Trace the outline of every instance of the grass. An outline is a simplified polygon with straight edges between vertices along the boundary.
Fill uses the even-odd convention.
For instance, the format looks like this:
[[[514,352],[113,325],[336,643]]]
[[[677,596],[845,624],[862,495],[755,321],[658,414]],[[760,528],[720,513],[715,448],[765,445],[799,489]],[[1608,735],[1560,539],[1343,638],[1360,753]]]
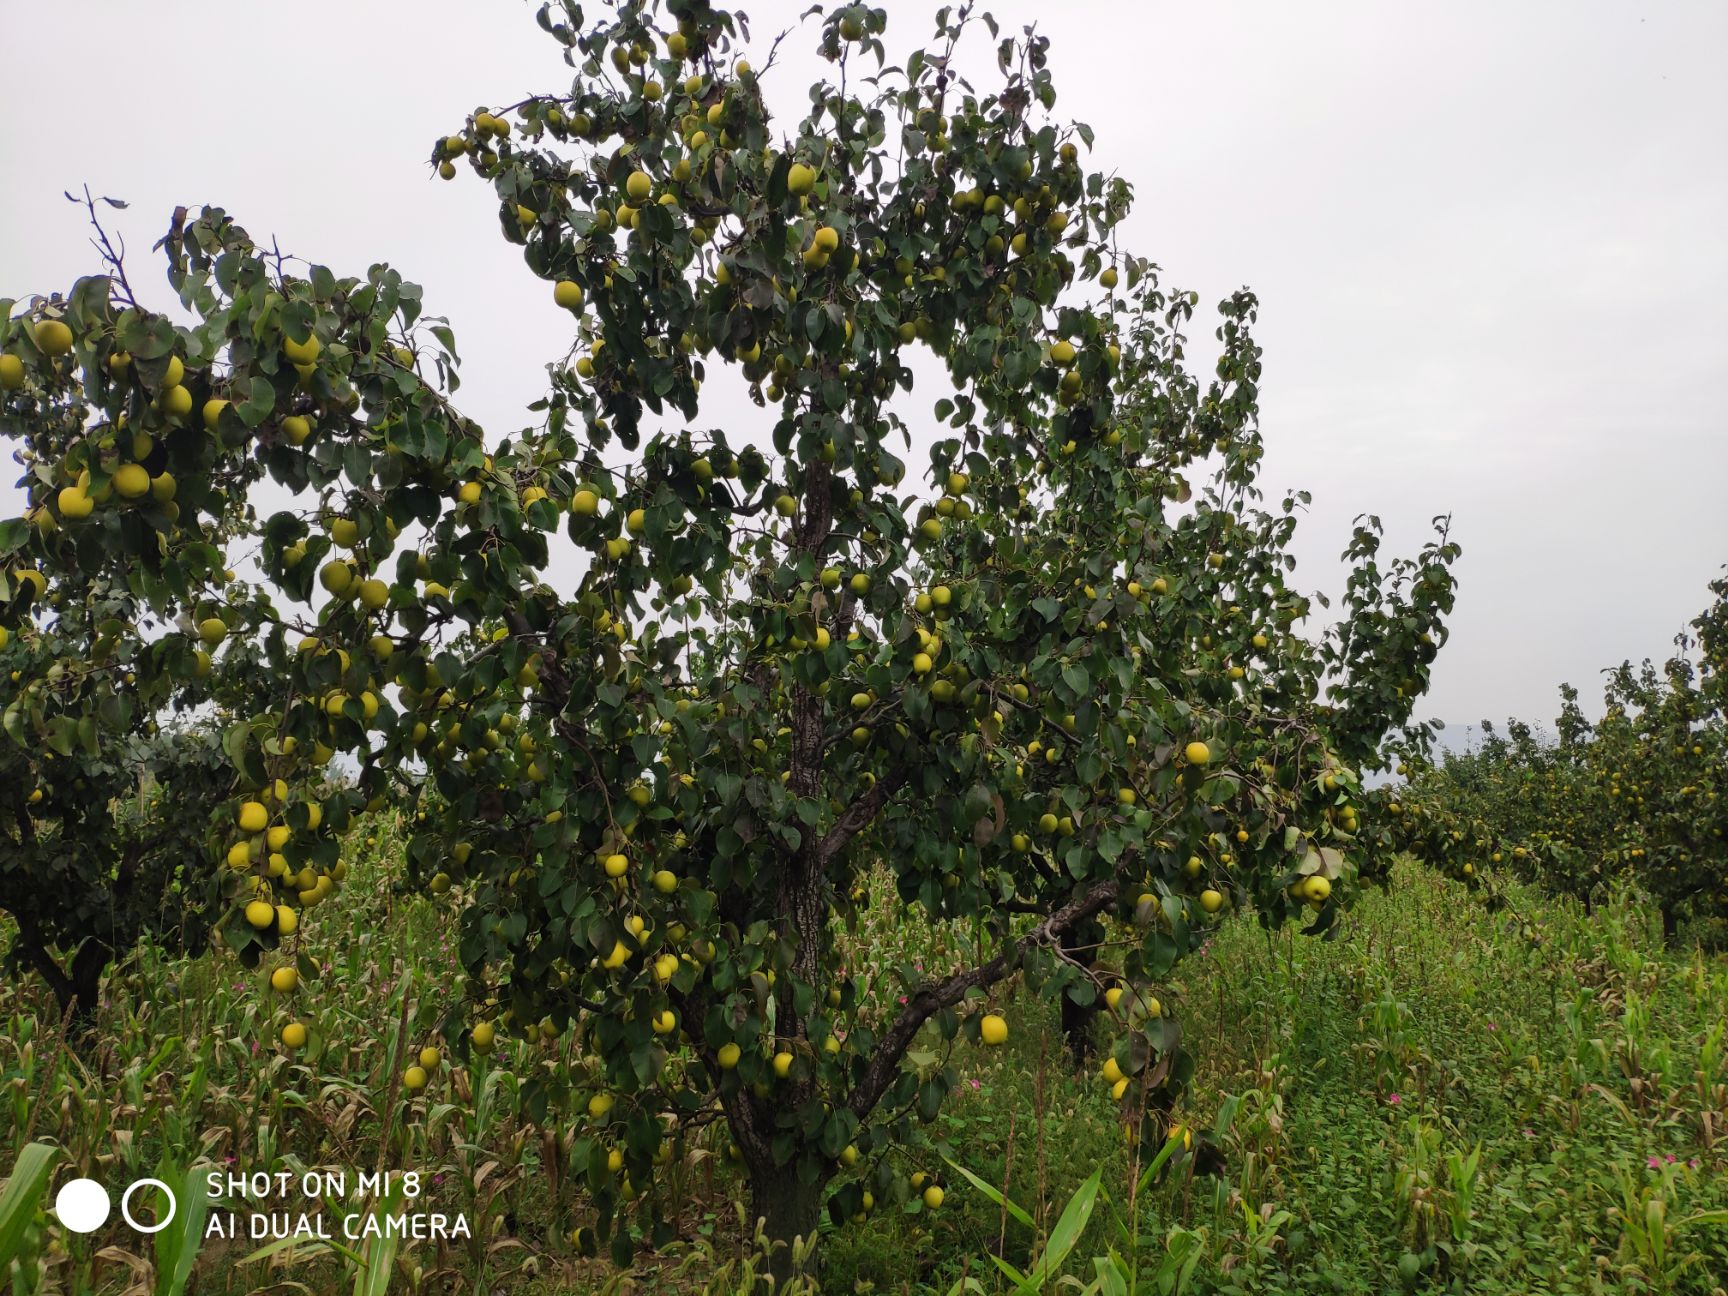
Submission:
[[[1202,1234],[1205,1249],[1190,1289],[1211,1292],[1458,1290],[1522,1292],[1712,1291],[1728,1271],[1728,1220],[1710,1217],[1728,1205],[1723,1133],[1728,1087],[1721,1046],[1728,1013],[1728,964],[1699,952],[1668,955],[1644,912],[1626,897],[1587,918],[1578,908],[1516,897],[1540,937],[1526,940],[1519,920],[1489,916],[1459,888],[1415,867],[1399,867],[1391,893],[1367,898],[1340,939],[1328,943],[1231,922],[1167,996],[1202,1063],[1186,1108],[1176,1118],[1214,1132],[1227,1158],[1222,1176],[1174,1173],[1137,1202],[1135,1228],[1155,1253],[1173,1237]],[[1101,1079],[1072,1080],[1048,1009],[997,1058],[983,1059],[942,1121],[954,1158],[1046,1219],[1098,1165],[1125,1196],[1132,1169]],[[875,1222],[837,1237],[828,1255],[834,1290],[946,1289],[1003,1237],[1002,1211],[970,1196],[932,1230],[926,1221]],[[1008,1227],[1006,1251],[1023,1259],[1031,1242]]]
[[[892,1163],[892,1175],[934,1174],[948,1191],[940,1211],[894,1202],[825,1237],[824,1293],[1012,1291],[990,1253],[1028,1271],[1074,1194],[1096,1173],[1098,1194],[1070,1211],[1062,1273],[1089,1284],[1107,1270],[1137,1274],[1141,1292],[1713,1292],[1728,1274],[1728,960],[1699,951],[1665,952],[1645,910],[1625,896],[1593,913],[1518,893],[1519,918],[1487,913],[1454,884],[1402,864],[1389,894],[1369,896],[1332,942],[1228,921],[1162,998],[1183,1023],[1200,1072],[1178,1118],[1222,1154],[1216,1174],[1185,1154],[1148,1176],[1131,1149],[1101,1077],[1073,1073],[1049,1002],[999,997],[1013,1030],[1002,1049],[957,1048],[963,1081],[932,1127],[936,1148]],[[422,1096],[400,1092],[401,1057],[429,1042],[459,983],[450,924],[429,899],[393,895],[380,862],[397,848],[388,824],[358,839],[349,887],[307,925],[301,965],[320,974],[286,1002],[222,956],[185,964],[144,949],[109,981],[94,1047],[62,1048],[47,995],[29,981],[0,986],[0,1164],[10,1168],[32,1140],[61,1149],[55,1183],[77,1172],[115,1185],[146,1174],[172,1180],[195,1164],[254,1171],[346,1169],[347,1202],[273,1199],[259,1211],[365,1211],[353,1173],[396,1166],[422,1172],[416,1209],[465,1214],[473,1237],[377,1245],[206,1238],[191,1271],[204,1296],[261,1289],[559,1293],[741,1290],[749,1281],[733,1173],[717,1130],[672,1168],[682,1240],[623,1279],[569,1245],[584,1194],[562,1169],[574,1132],[563,1122],[529,1120],[521,1096],[530,1076],[581,1068],[573,1039],[501,1046],[493,1061],[445,1067]],[[114,1221],[88,1238],[67,1234],[38,1211],[25,1236],[11,1290],[120,1292],[164,1262],[163,1249]],[[970,931],[903,924],[879,906],[848,939],[847,961],[884,997],[897,993],[899,965],[936,969],[969,957]],[[290,1057],[272,1042],[290,1013],[315,1025],[310,1048]]]

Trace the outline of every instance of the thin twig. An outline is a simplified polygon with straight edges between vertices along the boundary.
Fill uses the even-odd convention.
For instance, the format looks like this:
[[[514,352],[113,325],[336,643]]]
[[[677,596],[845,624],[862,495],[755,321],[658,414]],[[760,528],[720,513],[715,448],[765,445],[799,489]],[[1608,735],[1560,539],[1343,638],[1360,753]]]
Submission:
[[[86,183],[83,187],[83,202],[96,233],[92,242],[112,272],[112,279],[117,281],[116,295],[130,308],[136,308],[136,302],[124,268],[125,244],[122,236],[117,250],[95,212],[95,199]],[[122,209],[126,206],[125,202],[104,196],[103,201],[114,207]],[[68,198],[75,202],[79,200],[68,194]]]

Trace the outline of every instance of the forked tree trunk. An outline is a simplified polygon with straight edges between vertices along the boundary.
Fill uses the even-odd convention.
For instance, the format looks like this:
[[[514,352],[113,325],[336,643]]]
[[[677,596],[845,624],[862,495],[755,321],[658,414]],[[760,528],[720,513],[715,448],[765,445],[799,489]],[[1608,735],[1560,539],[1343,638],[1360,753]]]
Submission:
[[[776,1244],[769,1267],[776,1291],[794,1276],[815,1276],[816,1255],[801,1270],[794,1258],[793,1239],[809,1241],[816,1236],[832,1166],[814,1183],[803,1182],[794,1165],[774,1165],[765,1128],[759,1130],[746,1094],[727,1104],[727,1115],[750,1170],[751,1221],[761,1221],[764,1235]],[[847,1104],[859,1122],[866,1121],[900,1069],[898,1065],[922,1025],[938,1010],[956,1005],[970,988],[992,985],[1010,971],[1010,951],[1000,951],[985,964],[918,992],[879,1038]],[[775,912],[783,930],[794,933],[793,978],[820,985],[827,937],[822,850],[806,844],[782,868]],[[1033,943],[1056,944],[1076,925],[1087,926],[1119,895],[1119,884],[1110,880],[1072,899],[1017,942],[1016,960]],[[776,1003],[776,1032],[783,1037],[804,1037],[806,1023],[795,1017],[790,978],[781,982]],[[794,752],[811,739],[801,715],[794,727]],[[1091,953],[1098,937],[1092,935],[1075,948],[1075,957]],[[799,1100],[797,1094],[775,1094],[780,1102]],[[793,785],[800,784],[795,757]]]
[[[792,1166],[752,1170],[750,1181],[752,1221],[762,1220],[762,1229],[773,1246],[770,1267],[776,1291],[794,1276],[813,1275],[815,1269],[801,1267],[795,1263],[794,1251],[801,1241],[805,1248],[818,1229],[823,1199],[823,1184],[805,1184]]]

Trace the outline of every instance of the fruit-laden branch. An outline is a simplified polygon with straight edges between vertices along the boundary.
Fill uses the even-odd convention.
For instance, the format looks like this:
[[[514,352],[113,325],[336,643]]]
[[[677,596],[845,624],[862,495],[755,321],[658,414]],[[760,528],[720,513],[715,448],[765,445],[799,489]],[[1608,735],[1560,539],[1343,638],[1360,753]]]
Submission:
[[[895,767],[847,806],[816,846],[818,864],[824,868],[861,831],[868,825],[909,778],[909,768],[903,764]]]
[[[823,701],[821,696],[807,686],[800,685],[795,691],[792,703],[792,754],[788,785],[799,797],[814,797],[819,788],[824,752],[822,727]],[[832,526],[831,474],[826,465],[819,461],[810,467],[793,554],[821,554]],[[822,858],[818,850],[814,856],[794,866],[813,874],[819,872]]]
[[[715,1094],[726,1117],[734,1139],[748,1164],[771,1164],[773,1154],[770,1135],[765,1132],[757,1104],[749,1090],[742,1087],[729,1090],[725,1085],[715,1084]],[[684,994],[674,986],[668,986],[668,995],[679,1015],[692,1048],[701,1059],[713,1078],[722,1074],[716,1051],[709,1043],[704,1029],[711,1000],[700,988]]]
[[[796,937],[792,966],[795,979],[814,985],[821,976],[829,940],[826,924],[827,903],[822,883],[824,862],[820,842],[803,837],[798,848],[781,865],[775,915]],[[798,684],[791,697],[791,756],[787,785],[796,798],[814,799],[820,788],[824,763],[823,696],[805,684]],[[820,555],[832,528],[831,474],[826,464],[818,460],[808,470],[800,516],[791,555]],[[795,1010],[793,978],[786,978],[777,991],[777,1017],[789,1035],[802,1038],[807,1031],[804,1016]]]
[[[607,804],[609,818],[611,813],[611,797],[598,763],[584,739],[584,734],[562,714],[570,695],[570,681],[562,659],[553,653],[548,638],[536,632],[519,608],[509,607],[504,610],[503,618],[512,635],[519,639],[537,641],[541,646],[541,685],[546,696],[551,702],[551,721],[558,736],[585,756],[595,771],[594,784]]]
[[[1035,945],[1057,943],[1063,934],[1108,907],[1119,895],[1120,883],[1110,879],[1079,895],[1056,911],[1006,950],[980,966],[942,981],[926,984],[910,996],[904,1010],[875,1048],[874,1054],[847,1105],[860,1120],[867,1117],[900,1072],[900,1060],[924,1023],[937,1012],[957,1004],[971,988],[990,985],[1001,979]]]

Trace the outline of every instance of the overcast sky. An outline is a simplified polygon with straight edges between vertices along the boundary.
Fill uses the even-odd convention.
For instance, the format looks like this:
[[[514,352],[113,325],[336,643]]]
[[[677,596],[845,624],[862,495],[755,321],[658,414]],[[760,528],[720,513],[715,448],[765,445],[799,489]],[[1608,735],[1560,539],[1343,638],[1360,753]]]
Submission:
[[[1353,516],[1378,512],[1398,549],[1414,551],[1434,514],[1450,512],[1465,552],[1454,632],[1421,713],[1453,721],[1554,714],[1562,678],[1595,697],[1600,667],[1666,651],[1728,555],[1728,5],[1717,3],[1205,3],[998,3],[989,6],[1006,26],[1035,21],[1052,40],[1058,114],[1096,128],[1095,166],[1130,178],[1139,202],[1120,239],[1210,304],[1243,284],[1260,294],[1266,490],[1306,486],[1316,498],[1296,544],[1302,584],[1334,591]],[[450,317],[464,359],[461,404],[496,437],[524,426],[549,362],[567,349],[569,322],[497,232],[495,198],[466,168],[449,184],[427,179],[428,146],[475,108],[568,88],[568,74],[528,3],[420,0],[410,6],[303,0],[292,8],[187,0],[172,4],[86,0],[12,12],[0,66],[0,298],[65,289],[98,266],[82,216],[60,195],[83,184],[132,203],[113,223],[128,238],[132,282],[172,301],[149,250],[176,205],[222,204],[255,235],[346,274],[385,259],[425,286],[429,312]],[[783,45],[769,99],[793,115],[819,71],[813,22]],[[887,44],[898,57],[930,38],[932,5],[892,2]],[[759,45],[795,21],[805,3],[747,4]],[[748,408],[724,391],[715,421],[743,431]],[[989,83],[988,42],[978,41],[971,65]],[[924,414],[940,393],[921,385],[911,411]],[[6,471],[0,511],[22,507]],[[1209,370],[1209,334],[1189,353]]]

